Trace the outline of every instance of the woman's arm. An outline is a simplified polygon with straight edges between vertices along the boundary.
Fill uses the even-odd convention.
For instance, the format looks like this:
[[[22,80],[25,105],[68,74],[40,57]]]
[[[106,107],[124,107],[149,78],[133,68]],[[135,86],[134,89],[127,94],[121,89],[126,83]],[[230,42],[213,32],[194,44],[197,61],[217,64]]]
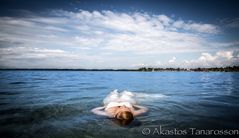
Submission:
[[[138,110],[134,110],[133,113],[134,116],[137,116],[144,113],[148,111],[148,108],[146,107],[141,106],[137,105],[132,105],[137,108],[138,108]]]
[[[102,110],[106,107],[97,107],[91,110],[94,114],[105,116],[111,117],[107,112],[103,111]]]

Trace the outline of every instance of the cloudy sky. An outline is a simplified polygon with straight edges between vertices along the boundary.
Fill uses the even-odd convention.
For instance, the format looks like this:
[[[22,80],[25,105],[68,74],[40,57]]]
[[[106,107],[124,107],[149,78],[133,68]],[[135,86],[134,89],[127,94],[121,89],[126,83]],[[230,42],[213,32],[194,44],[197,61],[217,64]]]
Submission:
[[[110,68],[117,69],[122,68],[127,69],[138,68],[143,66],[154,67],[181,67],[185,68],[206,67],[221,67],[226,66],[239,65],[239,12],[236,1],[224,0],[219,1],[213,0],[204,1],[166,0],[159,1],[149,0],[133,0],[111,1],[107,0],[103,1],[97,0],[84,1],[80,0],[64,0],[66,1],[54,0],[50,1],[44,0],[39,1],[17,0],[2,0],[0,7],[0,68],[92,68],[97,69]]]

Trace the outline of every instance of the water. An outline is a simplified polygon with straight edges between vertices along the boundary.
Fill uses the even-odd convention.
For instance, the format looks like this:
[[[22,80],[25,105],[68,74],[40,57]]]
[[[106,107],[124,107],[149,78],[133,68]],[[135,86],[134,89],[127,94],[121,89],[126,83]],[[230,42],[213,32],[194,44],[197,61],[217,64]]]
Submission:
[[[219,72],[111,72],[101,71],[103,72],[71,71],[0,71],[0,135],[6,137],[18,137],[23,138],[33,137],[37,138],[54,137],[58,138],[65,137],[79,138],[104,137],[124,138],[125,137],[163,137],[158,135],[152,134],[152,131],[161,127],[166,130],[174,129],[181,130],[192,128],[205,129],[239,129],[239,73]],[[116,88],[120,91],[127,90],[135,93],[140,104],[149,108],[149,112],[139,117],[128,126],[120,126],[115,120],[100,116],[94,115],[89,111],[93,108],[102,105],[102,101],[108,93]],[[146,136],[141,133],[144,129],[151,132]]]

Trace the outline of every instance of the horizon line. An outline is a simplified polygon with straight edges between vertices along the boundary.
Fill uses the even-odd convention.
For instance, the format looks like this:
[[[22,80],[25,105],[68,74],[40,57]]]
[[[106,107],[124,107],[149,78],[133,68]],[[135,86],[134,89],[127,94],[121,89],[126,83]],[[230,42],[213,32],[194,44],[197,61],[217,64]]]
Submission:
[[[223,67],[202,67],[188,68],[172,67],[141,67],[133,69],[121,68],[116,69],[110,68],[101,68],[103,69],[97,68],[99,69],[95,68],[0,68],[0,70],[74,70],[78,71],[76,70],[83,71],[144,71],[149,69],[154,70],[156,69],[161,70],[182,70],[180,71],[184,70],[187,71],[185,70],[190,70],[192,71],[197,69],[201,70],[220,69],[235,68],[239,69],[239,66],[227,66]]]

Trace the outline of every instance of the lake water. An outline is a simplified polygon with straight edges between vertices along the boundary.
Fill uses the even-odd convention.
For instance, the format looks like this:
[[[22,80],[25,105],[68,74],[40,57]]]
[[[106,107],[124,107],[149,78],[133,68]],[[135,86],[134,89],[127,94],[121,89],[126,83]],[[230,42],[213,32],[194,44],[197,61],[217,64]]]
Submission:
[[[175,130],[179,131],[187,130],[187,136],[194,136],[194,134],[190,134],[190,128],[220,130],[230,129],[234,130],[239,128],[239,73],[223,72],[136,72],[86,71],[31,71],[0,71],[0,135],[5,138],[12,137],[26,138],[30,137],[41,138],[50,138],[54,137],[58,138],[69,137],[75,138],[108,137],[120,138],[129,137],[164,137],[169,135],[157,134],[160,128],[164,130]],[[140,104],[149,108],[149,112],[136,118],[129,126],[121,126],[114,120],[106,117],[98,116],[89,111],[93,108],[102,105],[102,101],[108,93],[115,89],[120,91],[127,90],[133,92],[139,97],[137,99]],[[180,136],[185,137],[182,133]],[[169,136],[176,136],[173,134]]]

